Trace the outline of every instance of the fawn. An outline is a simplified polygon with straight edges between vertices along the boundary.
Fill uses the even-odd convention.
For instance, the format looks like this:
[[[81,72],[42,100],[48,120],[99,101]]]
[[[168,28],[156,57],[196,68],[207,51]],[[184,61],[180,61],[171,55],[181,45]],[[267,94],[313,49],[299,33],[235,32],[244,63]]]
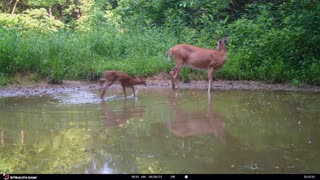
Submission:
[[[103,89],[101,94],[100,97],[102,99],[104,95],[109,88],[114,82],[119,81],[122,87],[124,94],[125,98],[127,97],[126,90],[126,88],[132,88],[134,96],[135,96],[135,92],[134,85],[146,85],[146,83],[145,79],[140,76],[136,76],[135,78],[130,77],[129,75],[120,71],[111,70],[109,71],[105,71],[103,74],[102,78],[99,79],[101,89]],[[103,86],[104,83],[106,83],[104,87]]]

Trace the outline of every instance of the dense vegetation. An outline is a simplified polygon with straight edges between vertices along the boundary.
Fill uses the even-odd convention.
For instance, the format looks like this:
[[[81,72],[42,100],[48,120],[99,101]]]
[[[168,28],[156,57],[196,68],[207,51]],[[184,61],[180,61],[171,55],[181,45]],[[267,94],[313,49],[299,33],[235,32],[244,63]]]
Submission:
[[[139,74],[146,76],[169,70],[174,66],[173,62],[168,62],[165,57],[166,51],[173,45],[179,43],[187,43],[209,48],[215,48],[215,38],[218,33],[222,37],[229,35],[231,38],[228,45],[228,60],[226,64],[216,75],[221,78],[228,79],[234,79],[261,80],[271,82],[290,82],[297,85],[301,83],[320,84],[320,4],[318,0],[304,0],[300,1],[288,0],[281,1],[269,0],[251,0],[247,1],[225,0],[134,0],[29,0],[2,0],[0,4],[0,86],[9,82],[8,78],[18,73],[31,73],[34,80],[45,76],[50,83],[57,83],[64,79],[79,79],[96,80],[105,69],[117,69],[127,72],[132,75]],[[192,74],[197,73],[206,78],[206,72],[194,70],[184,69],[181,75],[186,79]]]

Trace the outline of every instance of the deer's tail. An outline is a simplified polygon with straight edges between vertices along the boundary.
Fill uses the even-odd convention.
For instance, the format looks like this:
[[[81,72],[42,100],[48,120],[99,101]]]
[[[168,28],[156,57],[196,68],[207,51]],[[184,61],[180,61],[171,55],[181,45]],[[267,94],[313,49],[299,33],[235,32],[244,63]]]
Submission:
[[[170,57],[172,56],[172,48],[171,48],[167,51],[166,56],[168,61],[172,60],[171,59]]]

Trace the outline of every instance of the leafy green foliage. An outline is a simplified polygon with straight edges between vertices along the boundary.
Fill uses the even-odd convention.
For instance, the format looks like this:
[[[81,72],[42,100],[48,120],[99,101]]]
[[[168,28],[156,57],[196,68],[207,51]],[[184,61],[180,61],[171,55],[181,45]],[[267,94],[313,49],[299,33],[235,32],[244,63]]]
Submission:
[[[220,0],[216,1],[172,0],[139,0],[135,1],[125,0],[70,1],[60,0],[44,1],[40,0],[19,1],[16,11],[11,14],[15,1],[4,1],[0,3],[0,73],[10,75],[20,72],[31,72],[48,77],[48,82],[60,82],[64,79],[81,79],[96,80],[105,69],[116,69],[124,71],[132,75],[139,74],[147,76],[163,71],[169,71],[175,64],[165,61],[165,52],[172,46],[179,43],[187,43],[206,48],[215,48],[216,44],[215,35],[225,36],[229,34],[231,38],[228,44],[228,60],[224,67],[216,73],[217,77],[232,79],[260,80],[272,82],[292,82],[320,84],[320,57],[319,53],[320,35],[320,4],[316,1],[297,1],[289,0],[283,1],[263,0],[258,2],[250,0],[245,2]],[[196,77],[206,78],[207,74],[201,71],[185,69],[181,73],[181,78],[186,81]]]
[[[0,86],[4,86],[8,84],[8,78],[5,76],[0,74]]]
[[[314,42],[320,43],[318,32],[313,32],[320,23],[309,14],[318,14],[315,10],[319,9],[319,5],[315,4],[313,8],[309,7],[303,12],[296,11],[288,16],[279,15],[276,17],[268,10],[274,6],[273,4],[268,4],[264,5],[256,5],[249,7],[259,10],[258,16],[255,20],[250,20],[246,18],[241,18],[228,26],[230,34],[240,34],[237,36],[233,37],[231,49],[236,54],[232,60],[238,64],[240,78],[251,79],[256,79],[274,82],[281,82],[296,79],[305,82],[317,83],[311,80],[307,74],[312,73],[317,73],[308,65],[318,66],[320,55],[315,53],[318,49]],[[298,7],[303,9],[312,4],[304,2],[305,3],[290,2],[289,7],[281,6],[277,8],[283,13],[290,10],[286,8],[296,8]],[[311,25],[298,21],[311,21],[313,27],[310,28]],[[298,19],[304,16],[305,19]],[[309,34],[313,34],[311,38]],[[302,12],[306,15],[301,15]]]
[[[149,30],[141,34],[112,33],[116,29],[110,29],[107,31],[99,31],[79,32],[75,33],[67,31],[63,31],[48,33],[37,33],[31,32],[19,35],[14,31],[3,31],[2,41],[4,46],[0,47],[2,61],[1,62],[0,71],[9,74],[14,74],[20,72],[36,72],[47,77],[49,83],[60,83],[64,78],[73,79],[81,79],[94,80],[101,75],[102,71],[109,69],[118,69],[133,75],[139,74],[144,76],[148,76],[165,70],[169,64],[165,61],[166,39],[162,39],[162,33],[156,30]]]
[[[26,30],[41,31],[45,32],[56,31],[60,28],[64,28],[64,24],[60,21],[49,17],[46,10],[43,8],[39,8],[41,9],[27,10],[23,12],[25,13],[17,15],[1,14],[0,12],[0,27],[2,26],[8,28],[12,29],[12,28],[20,30]]]

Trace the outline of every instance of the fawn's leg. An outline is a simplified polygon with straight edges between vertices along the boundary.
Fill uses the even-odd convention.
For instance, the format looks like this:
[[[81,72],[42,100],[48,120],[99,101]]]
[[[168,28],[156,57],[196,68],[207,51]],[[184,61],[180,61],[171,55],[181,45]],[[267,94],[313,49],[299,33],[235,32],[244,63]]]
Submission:
[[[127,96],[126,92],[126,88],[123,84],[122,86],[121,84],[124,94],[125,99]]]
[[[131,87],[133,91],[133,95],[136,96],[135,91],[135,89],[133,85],[132,87]]]
[[[108,81],[103,89],[101,94],[100,97],[102,99],[104,95],[109,88],[114,82],[115,81]]]

